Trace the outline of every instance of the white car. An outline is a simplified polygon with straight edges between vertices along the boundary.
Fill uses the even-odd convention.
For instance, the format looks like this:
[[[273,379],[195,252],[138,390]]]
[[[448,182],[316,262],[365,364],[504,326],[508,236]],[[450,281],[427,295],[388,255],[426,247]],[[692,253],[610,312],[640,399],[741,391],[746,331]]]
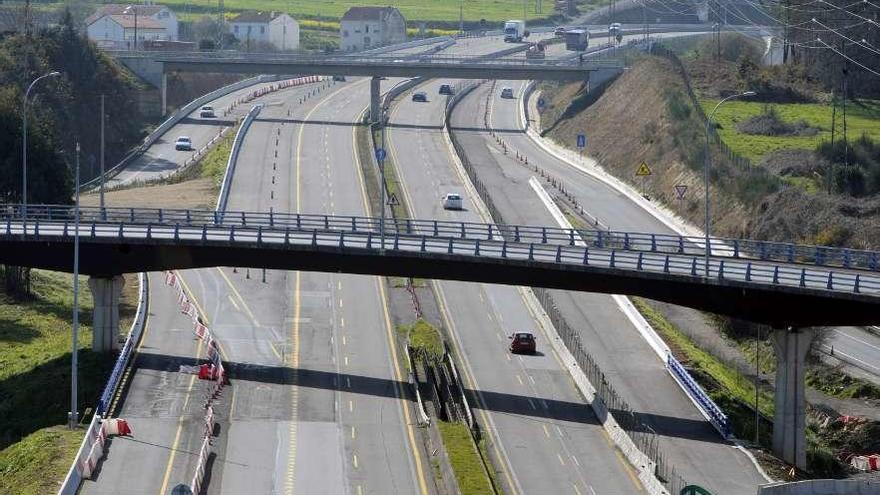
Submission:
[[[175,149],[181,151],[189,151],[193,150],[191,138],[185,136],[179,136],[175,142]]]
[[[455,193],[447,193],[442,199],[443,208],[449,210],[459,210],[463,209],[463,202],[462,198],[459,194]]]
[[[501,93],[501,98],[514,98],[514,96],[512,88],[508,87],[503,87]]]
[[[200,117],[203,118],[215,118],[215,114],[214,110],[212,106],[203,106],[200,110]]]

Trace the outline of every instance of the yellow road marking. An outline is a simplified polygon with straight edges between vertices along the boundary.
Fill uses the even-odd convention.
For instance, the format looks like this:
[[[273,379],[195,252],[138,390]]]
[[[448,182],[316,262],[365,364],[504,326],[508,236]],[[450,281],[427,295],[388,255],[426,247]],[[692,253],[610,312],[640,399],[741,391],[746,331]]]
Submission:
[[[356,470],[358,467],[358,458],[356,454],[353,454],[353,466]]]
[[[166,494],[176,452],[178,448],[184,422],[184,417],[192,389],[197,378],[197,375],[191,375],[187,388],[182,409],[181,415],[178,419],[178,424],[172,445],[164,474],[163,480],[159,495],[164,495]],[[188,294],[190,299],[196,307],[199,314],[203,319],[203,323],[207,321],[207,317],[195,299],[192,292],[178,272],[178,278]],[[203,342],[199,339],[196,352],[196,360],[201,359],[202,346]]]
[[[235,301],[231,294],[227,294],[227,296],[229,300],[233,305],[237,311],[241,311],[240,307],[238,305]]]
[[[393,337],[393,326],[391,322],[388,300],[381,277],[374,277],[380,294],[385,323],[386,336],[391,354],[398,397],[400,398],[399,403],[404,416],[404,428],[407,434],[410,449],[414,458],[420,493],[425,494],[429,493],[425,476],[422,457],[414,436],[411,417],[407,403],[403,400],[404,394],[401,388],[402,375],[398,361],[395,341]],[[352,134],[352,142],[358,180],[361,187],[362,199],[365,212],[371,212],[366,191],[365,180],[357,150],[357,127],[354,127]]]

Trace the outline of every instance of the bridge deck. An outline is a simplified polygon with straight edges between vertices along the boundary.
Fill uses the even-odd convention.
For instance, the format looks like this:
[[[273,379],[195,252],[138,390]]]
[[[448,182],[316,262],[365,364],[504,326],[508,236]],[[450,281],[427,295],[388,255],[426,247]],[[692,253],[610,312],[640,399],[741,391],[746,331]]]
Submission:
[[[690,238],[631,233],[568,230],[555,228],[430,221],[387,222],[383,249],[378,218],[231,212],[216,215],[211,211],[113,209],[102,212],[86,208],[81,229],[81,271],[94,275],[211,266],[240,266],[410,276],[540,286],[596,292],[634,294],[777,325],[874,324],[880,303],[880,277],[875,271],[876,253],[736,240],[717,240],[706,277],[702,249]],[[67,208],[31,209],[25,236],[21,222],[10,214],[0,232],[0,262],[69,271],[74,228]],[[764,258],[750,256],[760,251]]]

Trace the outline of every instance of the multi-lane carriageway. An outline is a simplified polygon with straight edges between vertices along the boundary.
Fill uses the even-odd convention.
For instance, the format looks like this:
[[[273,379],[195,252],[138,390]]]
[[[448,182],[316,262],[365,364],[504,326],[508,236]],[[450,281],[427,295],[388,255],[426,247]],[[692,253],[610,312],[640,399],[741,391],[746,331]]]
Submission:
[[[217,413],[222,432],[217,438],[207,493],[433,493],[429,455],[421,449],[410,402],[402,399],[403,370],[397,368],[385,291],[376,277],[278,272],[236,271],[224,268],[186,271],[181,274],[191,295],[221,341],[234,379]],[[548,324],[517,288],[439,281],[434,286],[452,341],[458,349],[468,386],[479,391],[476,408],[505,487],[511,493],[633,493],[641,490],[631,468],[620,456],[578,394],[560,361],[548,348],[544,355],[518,358],[503,352],[510,328],[530,329],[546,340]],[[249,131],[231,190],[230,209],[364,215],[367,211],[355,148],[353,127],[368,99],[368,81],[352,80],[300,105],[298,88],[268,96],[268,105]],[[159,279],[153,285],[149,324],[127,395],[115,414],[132,419],[138,436],[114,441],[96,481],[84,484],[84,493],[165,493],[191,474],[201,435],[201,412],[191,376],[176,373],[178,366],[204,355]],[[643,340],[604,296],[561,295],[566,316],[581,325],[583,339],[633,407],[655,417],[666,451],[683,475],[724,493],[752,493],[761,479],[744,455],[718,439],[648,351]],[[431,101],[420,106],[403,97],[392,112],[387,146],[398,166],[407,199],[415,217],[452,218],[452,213],[439,209],[438,193],[449,188],[467,194],[464,177],[454,167],[439,126],[442,113],[433,82],[427,84]],[[470,130],[466,150],[497,166],[503,180],[491,181],[509,200],[513,221],[552,225],[544,209],[516,177],[520,172],[492,150],[484,133]],[[476,129],[487,96],[479,90],[461,102],[452,122]],[[517,128],[516,100],[498,102],[489,97],[494,125]],[[500,39],[481,44],[472,39],[472,55],[505,48]],[[564,165],[537,151],[531,156],[562,169]],[[472,207],[458,219],[485,221]],[[629,216],[640,216],[635,205],[620,203]],[[604,186],[576,178],[598,192]],[[601,332],[611,325],[620,331]]]

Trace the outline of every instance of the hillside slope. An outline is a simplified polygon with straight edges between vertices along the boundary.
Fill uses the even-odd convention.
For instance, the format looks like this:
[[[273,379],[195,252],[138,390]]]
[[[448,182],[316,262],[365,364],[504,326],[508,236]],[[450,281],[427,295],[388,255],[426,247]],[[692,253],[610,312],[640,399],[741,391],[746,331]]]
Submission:
[[[577,134],[584,133],[588,136],[587,154],[595,158],[606,170],[645,192],[652,200],[661,202],[695,225],[703,225],[704,204],[703,170],[704,164],[705,124],[687,93],[683,76],[668,59],[657,57],[642,57],[598,97],[588,94],[580,83],[542,88],[548,108],[541,117],[543,133],[557,142],[573,148]],[[870,248],[880,242],[880,201],[874,198],[844,200],[820,194],[809,194],[798,188],[789,186],[765,167],[745,167],[735,164],[713,144],[710,193],[712,200],[713,231],[720,235],[825,244],[848,245],[859,248]],[[649,165],[652,175],[642,180],[634,175],[642,160]],[[676,200],[675,185],[687,185],[688,189],[684,199]]]

